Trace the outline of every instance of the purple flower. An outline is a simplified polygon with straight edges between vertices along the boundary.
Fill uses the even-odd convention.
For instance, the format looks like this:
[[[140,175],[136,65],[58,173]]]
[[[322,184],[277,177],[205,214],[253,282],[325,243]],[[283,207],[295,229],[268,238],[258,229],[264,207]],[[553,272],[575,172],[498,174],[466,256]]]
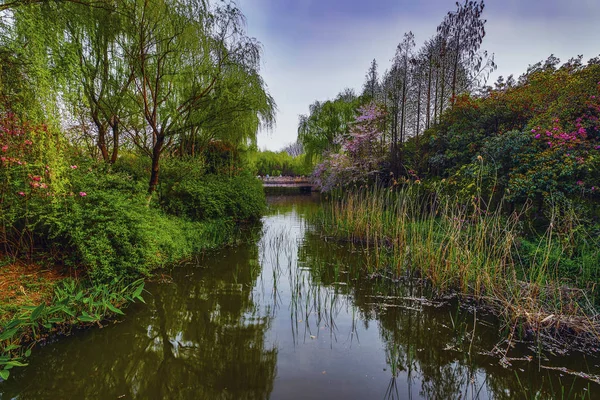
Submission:
[[[87,196],[87,193],[85,192],[79,192],[79,194],[82,198],[83,197]]]

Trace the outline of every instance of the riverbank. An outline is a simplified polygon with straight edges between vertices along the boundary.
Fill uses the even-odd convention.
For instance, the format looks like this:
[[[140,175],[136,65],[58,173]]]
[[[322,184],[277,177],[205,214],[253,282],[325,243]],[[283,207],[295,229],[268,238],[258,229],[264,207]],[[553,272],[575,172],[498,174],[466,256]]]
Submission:
[[[56,265],[49,267],[45,264],[15,260],[5,257],[0,273],[0,379],[9,379],[11,368],[24,366],[34,347],[55,337],[67,335],[74,331],[94,326],[102,327],[107,322],[124,314],[124,309],[130,304],[137,301],[144,302],[143,293],[146,279],[154,277],[157,270],[148,265],[144,267],[153,272],[142,278],[121,276],[107,282],[92,279],[83,269],[71,269]],[[180,236],[195,237],[195,245],[179,249],[175,254],[182,255],[176,262],[183,262],[193,254],[224,246],[232,241],[234,231],[230,222],[224,221],[214,221],[193,224],[197,230],[193,232],[184,232],[187,225],[182,222]]]
[[[555,214],[546,231],[535,237],[524,235],[522,217],[525,210],[506,215],[501,209],[487,209],[482,200],[461,206],[457,200],[439,193],[426,194],[415,184],[402,189],[368,189],[346,194],[328,204],[315,220],[321,222],[322,235],[356,243],[370,255],[367,267],[370,273],[424,279],[439,296],[454,295],[491,310],[501,318],[509,342],[522,339],[534,340],[543,346],[596,352],[600,341],[600,315],[595,305],[595,282],[598,275],[600,254],[592,236],[583,246],[581,239],[573,236],[582,229],[561,231],[568,214]],[[572,273],[572,266],[579,268],[577,275]]]
[[[15,261],[5,256],[0,258],[0,325],[9,321],[22,307],[27,306],[37,305],[50,302],[54,293],[54,289],[58,282],[70,276],[67,273],[32,263],[27,263],[20,261]]]
[[[123,313],[121,309],[133,301],[142,300],[144,281],[160,269],[186,260],[194,255],[229,244],[234,240],[238,224],[259,219],[265,210],[265,197],[260,181],[247,173],[232,175],[208,174],[199,160],[173,160],[165,165],[163,183],[156,195],[149,197],[143,181],[144,165],[136,158],[122,158],[114,167],[90,160],[82,160],[65,171],[64,187],[41,194],[39,185],[26,192],[14,195],[6,191],[11,204],[3,205],[5,212],[1,214],[0,244],[11,257],[4,257],[0,263],[0,287],[3,293],[0,299],[0,378],[7,379],[12,367],[21,366],[35,344],[58,334],[68,334],[71,330],[92,325],[102,325],[102,321]],[[31,175],[34,183],[51,178]]]

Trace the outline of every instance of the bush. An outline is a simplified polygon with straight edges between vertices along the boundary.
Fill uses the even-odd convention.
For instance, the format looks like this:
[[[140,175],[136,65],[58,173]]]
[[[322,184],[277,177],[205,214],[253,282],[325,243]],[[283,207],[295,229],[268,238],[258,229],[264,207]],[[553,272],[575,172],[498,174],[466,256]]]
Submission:
[[[119,157],[112,167],[114,172],[123,173],[130,176],[139,181],[147,181],[151,172],[151,160],[147,155],[140,156],[134,153],[122,151]]]
[[[260,181],[249,175],[242,175],[231,177],[227,177],[216,175],[207,175],[200,178],[193,176],[189,176],[174,184],[168,189],[163,198],[163,206],[167,212],[182,217],[186,217],[194,221],[199,221],[224,218],[232,219],[236,221],[249,220],[257,220],[262,214],[266,206],[264,192]]]
[[[146,196],[146,185],[124,174],[109,173],[101,169],[84,172],[74,172],[72,179],[73,192],[58,201],[52,202],[44,212],[38,216],[39,221],[35,234],[44,240],[46,246],[54,249],[56,254],[62,254],[66,264],[85,267],[92,280],[103,281],[122,277],[133,278],[148,275],[153,268],[178,261],[208,247],[213,247],[226,239],[231,231],[231,225],[224,221],[215,221],[210,224],[193,223],[165,215],[161,210],[148,206]],[[76,171],[82,171],[86,169],[80,166]]]

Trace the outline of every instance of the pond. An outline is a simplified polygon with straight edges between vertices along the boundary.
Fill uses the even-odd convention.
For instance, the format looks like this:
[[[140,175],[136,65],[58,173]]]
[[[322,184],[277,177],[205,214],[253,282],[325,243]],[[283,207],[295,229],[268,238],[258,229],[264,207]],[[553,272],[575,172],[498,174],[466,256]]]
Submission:
[[[147,285],[146,303],[129,306],[125,319],[99,329],[84,330],[35,350],[26,368],[15,369],[9,381],[0,383],[0,399],[375,399],[434,398],[438,399],[589,398],[600,396],[600,386],[592,380],[600,371],[600,360],[581,354],[565,355],[541,354],[532,346],[522,342],[512,346],[501,340],[502,325],[490,315],[459,307],[455,301],[427,301],[427,288],[420,284],[396,281],[368,274],[369,253],[348,243],[337,243],[322,237],[306,218],[321,205],[313,195],[269,197],[270,210],[259,226],[244,231],[239,245],[199,256],[185,265],[174,268]],[[506,355],[502,364],[498,355]]]

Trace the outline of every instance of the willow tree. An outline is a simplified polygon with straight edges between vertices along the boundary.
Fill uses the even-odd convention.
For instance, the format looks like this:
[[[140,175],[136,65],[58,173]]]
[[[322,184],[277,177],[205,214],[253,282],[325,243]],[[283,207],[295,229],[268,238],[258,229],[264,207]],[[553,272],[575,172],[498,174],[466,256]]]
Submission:
[[[230,4],[212,8],[204,3],[181,0],[146,0],[135,2],[127,12],[126,22],[129,42],[123,45],[126,55],[132,66],[134,89],[134,106],[143,118],[142,123],[132,124],[129,128],[134,143],[152,159],[149,193],[153,193],[158,185],[161,155],[187,134],[207,128],[207,117],[215,107],[213,102],[224,104],[232,104],[219,96],[234,70],[246,70],[245,76],[257,76],[260,56],[260,46],[256,41],[247,37],[244,30],[244,19],[239,9]],[[255,111],[255,118],[272,121],[273,103],[269,96]],[[263,82],[254,78],[254,91],[257,87],[265,91]],[[256,134],[256,129],[245,129],[242,135]],[[239,91],[232,96],[240,96]],[[221,119],[229,117],[225,114]]]
[[[334,100],[330,100],[323,102],[317,101],[310,105],[308,115],[300,115],[298,126],[298,139],[302,144],[306,152],[307,158],[320,157],[323,153],[338,150],[340,146],[340,140],[348,135],[350,127],[357,114],[357,110],[363,100],[359,97],[350,89],[346,89],[337,96]]]
[[[65,80],[66,84],[64,90],[75,110],[80,106],[96,127],[96,143],[103,161],[114,163],[117,159],[121,137],[120,126],[126,112],[126,105],[133,78],[132,70],[126,59],[120,43],[126,35],[122,25],[122,17],[118,10],[100,9],[80,6],[66,3],[62,12],[66,14],[65,32],[64,57],[70,57],[73,66]],[[109,147],[113,148],[109,154]]]
[[[178,154],[195,156],[198,150],[204,148],[212,140],[222,140],[232,145],[239,146],[251,146],[256,144],[256,133],[261,128],[270,129],[274,121],[276,106],[274,101],[268,92],[265,84],[257,68],[238,63],[231,63],[223,68],[220,75],[211,92],[200,101],[200,109],[195,112],[188,112],[186,125],[178,135],[178,145],[176,150]]]

